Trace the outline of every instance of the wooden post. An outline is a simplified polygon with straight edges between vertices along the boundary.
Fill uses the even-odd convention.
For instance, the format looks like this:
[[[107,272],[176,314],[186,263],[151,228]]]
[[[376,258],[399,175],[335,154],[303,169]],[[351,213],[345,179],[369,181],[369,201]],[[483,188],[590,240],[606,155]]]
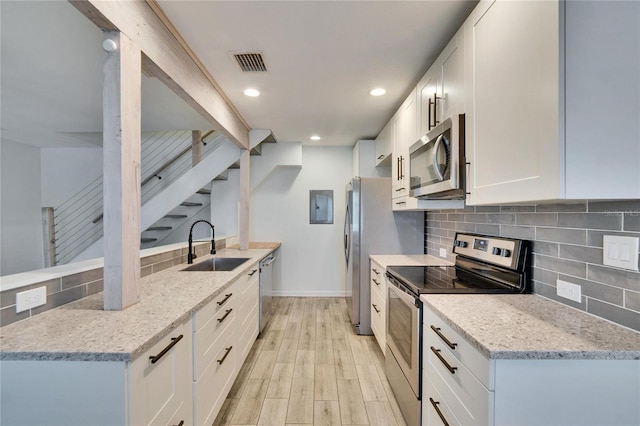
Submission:
[[[105,51],[103,65],[104,76],[103,95],[103,139],[104,237],[104,310],[123,310],[139,301],[140,269],[140,255],[141,139],[141,51],[127,36],[117,31],[104,31],[104,45]]]
[[[42,210],[43,235],[44,241],[44,263],[45,269],[56,265],[56,255],[55,234],[54,211],[54,207],[43,207]]]
[[[201,158],[201,145],[202,147],[201,139],[201,131],[192,131],[192,166],[196,166],[200,162]]]
[[[250,152],[247,148],[241,151],[240,162],[240,186],[239,209],[239,246],[240,250],[247,250],[249,243],[249,227],[250,201]]]

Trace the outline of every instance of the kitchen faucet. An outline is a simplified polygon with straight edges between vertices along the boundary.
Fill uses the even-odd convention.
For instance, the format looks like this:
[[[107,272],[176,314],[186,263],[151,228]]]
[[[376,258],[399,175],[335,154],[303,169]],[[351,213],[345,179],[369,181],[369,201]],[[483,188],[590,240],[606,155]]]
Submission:
[[[211,249],[210,254],[216,254],[215,243],[214,238],[215,240],[215,230],[213,225],[209,221],[200,219],[194,222],[191,227],[189,232],[188,241],[188,259],[187,264],[193,264],[193,259],[197,257],[193,250],[193,245],[192,232],[194,227],[197,223],[202,222],[207,223],[211,227],[212,231]]]

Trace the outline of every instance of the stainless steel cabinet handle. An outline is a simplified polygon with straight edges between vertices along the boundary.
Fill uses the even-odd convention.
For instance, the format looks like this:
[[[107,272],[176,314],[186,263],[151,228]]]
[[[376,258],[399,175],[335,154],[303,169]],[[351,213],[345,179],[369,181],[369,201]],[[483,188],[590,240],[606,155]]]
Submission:
[[[430,348],[431,350],[438,358],[449,371],[451,374],[455,374],[455,372],[457,369],[457,367],[452,367],[444,358],[440,353],[440,350],[435,348],[436,347],[431,346]]]
[[[225,353],[221,359],[217,360],[218,363],[221,364],[225,361],[226,358],[229,354],[233,347],[234,346],[229,346],[231,347],[225,348]]]
[[[434,103],[433,101],[434,109],[434,127],[440,123],[437,119],[437,101],[442,99],[442,97],[438,97],[437,94],[437,92],[434,92]]]
[[[232,311],[234,309],[228,309],[230,310],[226,310],[226,313],[220,318],[216,320],[220,323],[221,323],[227,318]]]
[[[154,364],[158,361],[172,348],[183,338],[182,334],[175,338],[171,338],[171,343],[162,350],[159,354],[154,356],[150,356],[149,358],[152,364]]]
[[[380,313],[380,310],[378,309],[376,304],[372,304],[372,306],[376,312],[376,313]]]
[[[431,325],[430,328],[448,345],[452,350],[456,350],[457,343],[453,343],[441,332],[441,328],[436,327],[433,325]]]
[[[445,426],[449,426],[449,424],[446,420],[443,414],[439,408],[438,406],[440,403],[436,401],[432,398],[430,396],[429,400],[436,412],[444,424]]]
[[[227,302],[229,299],[233,294],[231,293],[225,295],[225,298],[218,302],[217,303],[218,306],[220,306]]]

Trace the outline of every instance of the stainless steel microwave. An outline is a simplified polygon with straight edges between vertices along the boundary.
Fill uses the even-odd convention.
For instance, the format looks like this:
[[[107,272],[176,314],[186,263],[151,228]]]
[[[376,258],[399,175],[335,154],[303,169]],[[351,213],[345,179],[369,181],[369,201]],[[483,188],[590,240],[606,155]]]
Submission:
[[[465,199],[465,118],[464,114],[457,114],[448,118],[430,131],[410,147],[410,195],[416,198],[429,199]]]

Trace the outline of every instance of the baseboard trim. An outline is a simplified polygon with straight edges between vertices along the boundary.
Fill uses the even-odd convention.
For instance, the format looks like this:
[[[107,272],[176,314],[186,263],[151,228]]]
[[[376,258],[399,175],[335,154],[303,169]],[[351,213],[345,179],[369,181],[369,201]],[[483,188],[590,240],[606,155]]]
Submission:
[[[298,290],[292,290],[278,291],[274,290],[272,294],[275,297],[346,297],[346,293],[342,291],[330,291],[314,290],[310,291]]]

